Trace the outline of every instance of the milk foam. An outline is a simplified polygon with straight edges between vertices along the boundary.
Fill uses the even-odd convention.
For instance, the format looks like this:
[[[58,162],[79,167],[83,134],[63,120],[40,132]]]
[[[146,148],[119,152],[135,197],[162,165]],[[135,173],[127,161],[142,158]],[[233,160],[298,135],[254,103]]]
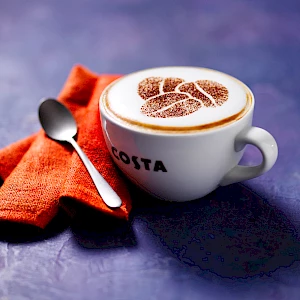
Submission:
[[[149,69],[130,74],[125,76],[115,83],[108,89],[105,100],[109,109],[110,113],[116,116],[120,116],[128,121],[149,125],[173,127],[189,127],[209,124],[223,120],[239,113],[249,104],[247,98],[247,91],[244,85],[237,80],[223,73],[207,69],[188,67],[165,67],[163,68]],[[216,82],[225,87],[228,91],[228,96],[223,104],[219,106],[208,107],[202,104],[202,106],[194,112],[188,115],[176,117],[160,117],[148,116],[140,110],[148,99],[143,99],[138,93],[138,87],[140,82],[145,79],[152,77],[170,78],[168,77],[180,78],[187,82],[196,82],[200,80],[208,80]]]

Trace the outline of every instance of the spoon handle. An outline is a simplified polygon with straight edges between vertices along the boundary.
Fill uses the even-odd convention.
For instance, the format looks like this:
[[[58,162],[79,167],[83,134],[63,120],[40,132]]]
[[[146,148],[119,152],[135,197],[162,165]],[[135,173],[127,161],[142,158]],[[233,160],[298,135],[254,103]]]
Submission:
[[[83,162],[91,177],[99,193],[106,205],[112,208],[117,208],[121,206],[122,202],[120,198],[116,193],[111,187],[106,180],[102,177],[98,171],[74,139],[73,138],[68,140],[69,144],[70,142],[74,148]]]

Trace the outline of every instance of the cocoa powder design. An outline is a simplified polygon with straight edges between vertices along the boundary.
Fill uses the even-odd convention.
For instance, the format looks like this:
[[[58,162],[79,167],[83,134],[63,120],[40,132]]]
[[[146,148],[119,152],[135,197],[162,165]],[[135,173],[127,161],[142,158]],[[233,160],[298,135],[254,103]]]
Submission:
[[[158,77],[147,77],[138,84],[138,89],[137,91],[140,97],[146,101],[141,108],[141,112],[149,117],[162,118],[178,117],[190,115],[198,110],[202,107],[217,107],[223,105],[228,99],[229,93],[227,88],[221,84],[217,82],[209,80],[198,80],[194,82],[185,82],[183,79],[170,77],[166,78]]]

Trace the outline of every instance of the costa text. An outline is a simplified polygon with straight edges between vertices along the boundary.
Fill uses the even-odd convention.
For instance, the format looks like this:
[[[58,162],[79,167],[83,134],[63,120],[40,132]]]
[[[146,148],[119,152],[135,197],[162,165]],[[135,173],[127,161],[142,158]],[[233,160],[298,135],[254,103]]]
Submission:
[[[167,172],[167,170],[162,161],[158,160],[157,159],[154,163],[151,159],[144,158],[140,158],[136,156],[131,156],[131,157],[124,152],[123,151],[119,151],[114,147],[112,147],[112,152],[114,156],[117,160],[121,160],[124,164],[128,165],[133,164],[134,168],[138,170],[143,169],[149,171],[159,172],[159,171],[163,172]]]

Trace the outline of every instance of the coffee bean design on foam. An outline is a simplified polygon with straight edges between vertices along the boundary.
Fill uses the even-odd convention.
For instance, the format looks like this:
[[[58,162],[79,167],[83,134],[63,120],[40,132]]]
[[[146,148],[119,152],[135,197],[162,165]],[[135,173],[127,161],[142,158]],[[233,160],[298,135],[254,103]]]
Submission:
[[[170,77],[166,78],[158,77],[148,77],[140,82],[138,85],[138,93],[140,97],[146,101],[141,108],[141,112],[149,117],[162,118],[178,117],[190,115],[203,107],[214,107],[221,106],[224,102],[228,100],[229,93],[226,87],[217,82],[208,80],[198,80],[194,82],[185,82],[183,79]]]

